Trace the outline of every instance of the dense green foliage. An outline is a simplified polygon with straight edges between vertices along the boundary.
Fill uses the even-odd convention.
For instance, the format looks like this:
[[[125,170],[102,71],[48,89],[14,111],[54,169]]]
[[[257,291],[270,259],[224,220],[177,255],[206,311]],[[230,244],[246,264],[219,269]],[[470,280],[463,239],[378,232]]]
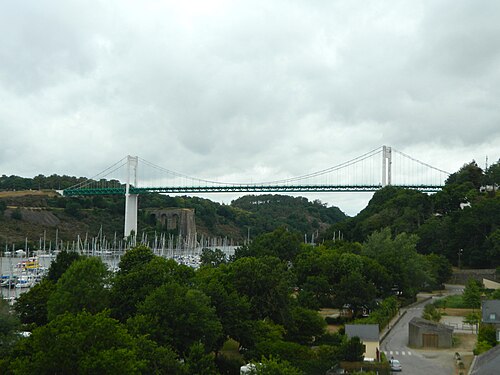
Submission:
[[[109,306],[109,290],[106,288],[109,283],[109,272],[106,266],[100,258],[90,257],[81,259],[74,262],[70,266],[57,282],[55,286],[55,290],[50,295],[47,302],[47,312],[49,321],[64,313],[68,312],[76,314],[80,311],[85,310],[92,313],[97,313],[103,310]]]
[[[52,264],[47,277],[17,300],[13,310],[3,303],[0,307],[0,372],[7,374],[27,373],[192,374],[238,374],[240,364],[253,362],[259,374],[322,374],[342,361],[356,362],[363,359],[363,345],[357,338],[349,339],[342,333],[325,333],[325,322],[316,311],[321,307],[333,307],[342,311],[342,319],[385,326],[403,304],[413,301],[418,291],[438,288],[451,274],[451,262],[456,263],[459,248],[463,266],[494,266],[500,258],[499,195],[493,191],[479,191],[482,185],[495,183],[499,176],[498,162],[484,172],[471,162],[449,178],[442,192],[431,196],[389,186],[376,193],[367,208],[354,218],[343,221],[341,212],[305,199],[273,195],[243,197],[226,206],[198,198],[151,195],[142,197],[141,207],[162,207],[195,208],[202,227],[212,233],[234,225],[243,239],[252,230],[252,241],[239,249],[232,258],[219,250],[205,249],[202,254],[202,266],[197,270],[157,256],[146,246],[138,246],[122,256],[117,273],[110,273],[99,258],[83,258],[71,252],[61,252]],[[45,207],[58,207],[57,215],[73,223],[116,210],[121,198],[66,198],[46,197]],[[478,308],[484,291],[470,280],[463,295],[439,301],[440,305]],[[492,347],[492,336],[487,327],[481,327],[477,351]],[[304,233],[310,238],[332,224],[315,245],[302,243]],[[223,349],[226,342],[234,342],[240,351],[230,356]],[[161,229],[144,214],[142,224],[151,231]],[[437,303],[426,309],[427,318],[438,319]],[[33,331],[29,338],[18,335],[21,330]],[[22,214],[15,224],[21,227],[25,221]],[[12,219],[5,215],[1,220],[10,225]],[[460,202],[471,204],[461,210]]]
[[[473,279],[469,279],[465,287],[464,292],[462,297],[465,306],[469,308],[480,308],[481,304],[482,286],[480,283]]]
[[[474,349],[474,354],[477,355],[481,354],[487,351],[498,344],[496,334],[496,330],[494,326],[490,325],[480,325],[478,335],[477,341],[476,345]]]
[[[249,237],[254,238],[283,226],[294,232],[305,234],[310,237],[333,224],[346,218],[345,214],[336,207],[329,207],[317,200],[310,202],[305,198],[280,195],[248,195],[232,201],[230,205],[216,203],[209,200],[197,197],[173,197],[150,194],[141,197],[140,208],[191,208],[195,210],[197,225],[213,235],[228,235],[238,240]],[[148,230],[162,230],[161,225],[156,221],[151,222],[145,210],[141,228]],[[228,227],[233,229],[228,232]]]
[[[463,166],[459,171],[449,176],[445,186],[442,190],[432,195],[396,187],[388,186],[376,192],[366,208],[361,211],[357,216],[335,224],[322,235],[323,239],[330,239],[340,231],[346,240],[363,242],[375,231],[388,227],[393,235],[404,233],[417,235],[416,248],[422,254],[437,254],[445,257],[454,264],[460,266],[484,268],[493,268],[500,265],[500,194],[497,189],[500,184],[500,162],[493,164],[485,172],[473,162]],[[460,251],[460,265],[458,255]]]
[[[318,237],[318,233],[334,223],[347,217],[336,207],[327,207],[319,201],[309,202],[306,198],[275,195],[264,195],[265,200],[259,201],[260,197],[248,196],[236,200],[229,205],[217,203],[204,198],[183,196],[173,197],[157,194],[145,194],[140,196],[139,205],[138,226],[141,232],[152,236],[161,232],[176,236],[179,235],[179,228],[168,228],[165,222],[151,214],[151,210],[160,209],[194,209],[198,235],[226,237],[238,242],[255,238],[262,234],[272,231],[281,226],[285,226],[291,231],[300,233],[301,239],[305,235],[310,239]],[[102,233],[109,238],[123,231],[124,196],[62,197],[50,191],[29,190],[22,192],[12,191],[12,186],[7,184],[5,189],[13,193],[0,196],[0,213],[7,210],[8,215],[0,215],[0,220],[4,224],[0,229],[0,240],[10,242],[14,239],[23,248],[26,235],[32,242],[27,245],[32,249],[38,249],[39,244],[37,240],[40,233],[40,226],[46,226],[46,241],[54,243],[57,230],[59,241],[74,241],[78,235]],[[32,208],[36,207],[39,218],[28,220],[23,214]],[[49,225],[42,214],[46,213],[50,216]],[[250,204],[254,200],[259,204]]]
[[[422,313],[422,318],[432,321],[439,322],[441,318],[441,314],[434,304],[427,304],[424,308],[423,315]]]
[[[427,257],[416,253],[414,237],[401,234],[393,238],[388,230],[374,233],[364,244],[353,244],[342,241],[328,242],[320,246],[301,244],[296,233],[280,228],[261,236],[231,259],[224,258],[219,252],[205,252],[205,265],[195,270],[157,256],[147,247],[139,246],[127,252],[122,258],[117,272],[111,276],[100,259],[74,257],[64,251],[59,254],[49,272],[51,276],[18,299],[15,310],[21,321],[34,329],[31,337],[14,339],[1,364],[6,372],[56,373],[65,371],[74,362],[74,373],[94,372],[143,374],[156,373],[188,374],[192,373],[217,374],[230,362],[219,352],[228,339],[235,340],[244,351],[241,364],[250,361],[266,365],[258,370],[265,374],[272,370],[308,374],[322,373],[341,361],[359,361],[362,357],[362,346],[359,341],[325,333],[326,323],[315,310],[317,306],[330,306],[351,310],[354,317],[372,310],[367,320],[384,325],[396,313],[398,303],[393,295],[394,280],[399,280],[410,265],[424,275],[405,281],[403,293],[409,298],[428,280],[434,281],[437,268],[425,267]],[[406,257],[388,263],[370,252],[384,250],[390,256],[394,247],[401,247]],[[72,348],[71,354],[59,362],[53,360],[65,348]],[[228,373],[238,373],[237,365]],[[97,328],[102,327],[103,333],[96,333]],[[91,337],[98,341],[90,342]]]
[[[19,328],[19,322],[17,318],[11,314],[10,315],[9,307],[6,301],[0,298],[0,361],[2,357],[9,353],[10,350],[15,342],[17,338],[16,333]]]
[[[64,250],[59,253],[56,259],[52,262],[48,272],[47,278],[53,282],[56,283],[59,279],[66,271],[73,262],[80,259],[80,255],[75,252],[69,252]]]
[[[50,297],[53,293],[55,291],[56,285],[50,278],[44,278],[42,281],[31,288],[29,293],[22,293],[16,300],[15,309],[22,323],[29,325],[42,326],[48,323],[48,315],[47,304]]]
[[[75,315],[67,313],[59,316],[48,324],[34,330],[32,335],[22,343],[17,357],[13,362],[12,368],[15,373],[49,374],[53,373],[82,374],[94,373],[119,374],[139,374],[139,369],[146,364],[138,358],[136,346],[133,339],[117,321],[109,318],[104,313],[93,315],[85,311]]]
[[[13,175],[9,176],[3,175],[0,178],[0,190],[33,190],[50,189],[52,190],[65,189],[77,184],[86,180],[86,178],[81,177],[79,178],[65,175],[61,176],[57,175],[45,176],[41,174],[33,178],[26,178]]]
[[[325,225],[330,225],[346,218],[345,214],[336,207],[329,207],[318,200],[310,202],[305,198],[301,197],[296,198],[289,196],[267,194],[269,195],[248,195],[235,200],[231,202],[231,206],[238,214],[247,213],[238,217],[237,224],[243,227],[250,227],[252,232],[256,234],[261,234],[272,231],[278,227],[283,226],[291,230],[310,235],[319,230],[325,229]]]

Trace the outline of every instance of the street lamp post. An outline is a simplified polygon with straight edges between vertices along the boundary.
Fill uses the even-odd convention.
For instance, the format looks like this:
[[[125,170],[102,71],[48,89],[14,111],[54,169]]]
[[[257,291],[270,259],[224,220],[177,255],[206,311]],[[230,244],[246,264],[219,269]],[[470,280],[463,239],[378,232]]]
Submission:
[[[461,256],[463,252],[463,249],[460,249],[458,252],[458,268],[461,269]]]

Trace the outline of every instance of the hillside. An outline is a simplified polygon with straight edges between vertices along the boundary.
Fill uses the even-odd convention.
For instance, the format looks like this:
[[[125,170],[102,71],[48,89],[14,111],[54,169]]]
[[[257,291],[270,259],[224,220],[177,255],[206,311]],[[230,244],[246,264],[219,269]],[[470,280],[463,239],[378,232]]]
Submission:
[[[140,232],[150,234],[165,231],[160,222],[151,219],[149,213],[151,209],[180,208],[194,209],[197,230],[197,234],[212,237],[226,237],[240,243],[249,236],[254,237],[282,226],[305,235],[309,238],[346,217],[337,207],[327,207],[319,201],[309,202],[306,198],[275,195],[251,196],[240,197],[229,205],[220,204],[203,198],[183,196],[173,197],[156,194],[139,196],[138,228]],[[119,238],[123,231],[124,197],[116,196],[75,197],[68,198],[59,196],[54,190],[8,190],[0,191],[0,242],[11,246],[14,242],[17,247],[24,247],[26,237],[30,242],[30,248],[34,249],[40,246],[40,238],[45,236],[47,244],[56,239],[56,231],[59,240],[72,242],[79,236],[95,236],[101,231],[110,239],[116,234]],[[0,186],[34,186],[29,179],[3,176],[0,180]],[[66,185],[51,176],[51,184]],[[63,181],[68,184],[74,180],[65,176]],[[47,185],[43,179],[37,177],[41,186]],[[171,230],[171,234],[177,234],[177,230]]]
[[[442,254],[453,264],[466,267],[488,268],[500,266],[500,194],[497,189],[500,184],[500,162],[494,163],[484,172],[475,162],[470,162],[449,177],[444,188],[439,192],[431,195],[398,187],[388,186],[376,192],[365,209],[356,216],[349,219],[338,207],[328,207],[319,201],[310,202],[306,198],[277,195],[250,195],[239,198],[227,205],[196,197],[176,197],[154,194],[139,196],[138,232],[150,235],[164,231],[165,227],[148,213],[150,209],[178,208],[176,209],[194,208],[197,234],[211,237],[226,237],[240,243],[250,234],[251,239],[280,227],[284,227],[310,239],[313,235],[321,240],[329,240],[340,233],[346,241],[365,242],[374,231],[389,228],[393,236],[403,233],[418,235],[417,249],[422,254]],[[60,240],[73,241],[78,236],[96,236],[101,230],[108,237],[121,236],[123,229],[124,197],[118,196],[105,196],[65,198],[59,196],[52,190],[28,190],[20,192],[18,187],[31,188],[37,185],[48,189],[55,186],[66,187],[79,179],[73,177],[63,176],[37,177],[33,180],[11,176],[1,176],[0,183],[4,190],[0,192],[0,241],[4,244],[18,243],[22,247],[26,237],[33,242],[30,247],[37,248],[39,239],[45,234],[47,241],[54,241],[57,229]],[[169,230],[169,234],[177,234],[177,230]]]
[[[423,254],[434,253],[444,255],[453,264],[458,266],[460,252],[460,266],[483,268],[500,267],[500,194],[497,189],[500,184],[500,162],[493,164],[484,172],[474,161],[465,165],[458,171],[450,175],[443,189],[436,194],[428,195],[420,192],[389,186],[376,192],[365,209],[356,216],[332,226],[324,235],[324,239],[332,238],[334,232],[340,231],[346,240],[364,242],[374,231],[389,227],[393,235],[404,232],[418,235],[417,250]]]

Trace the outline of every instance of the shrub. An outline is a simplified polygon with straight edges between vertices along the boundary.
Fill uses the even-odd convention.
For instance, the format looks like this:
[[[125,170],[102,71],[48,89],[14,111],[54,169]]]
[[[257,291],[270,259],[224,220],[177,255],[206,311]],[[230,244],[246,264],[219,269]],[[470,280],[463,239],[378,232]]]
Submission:
[[[439,322],[441,318],[441,314],[436,308],[433,304],[427,304],[424,308],[423,315],[421,316],[425,319],[437,322]]]
[[[492,348],[491,344],[485,341],[478,341],[473,351],[474,355],[478,355],[483,353],[491,349]]]
[[[16,209],[12,211],[10,217],[13,219],[18,220],[22,220],[22,213],[20,209],[18,208],[16,208]]]
[[[491,347],[496,346],[497,342],[496,337],[496,331],[494,327],[493,326],[485,325],[481,325],[479,329],[478,338],[478,342],[483,341],[489,344],[490,346]]]

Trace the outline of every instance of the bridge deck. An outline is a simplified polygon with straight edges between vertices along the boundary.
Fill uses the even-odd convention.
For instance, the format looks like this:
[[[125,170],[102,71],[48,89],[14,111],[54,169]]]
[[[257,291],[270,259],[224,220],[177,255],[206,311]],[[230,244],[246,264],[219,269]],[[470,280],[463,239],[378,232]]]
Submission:
[[[379,185],[295,185],[297,186],[283,185],[268,186],[262,185],[229,185],[225,186],[202,186],[180,187],[170,186],[172,187],[130,187],[129,194],[167,193],[203,193],[254,192],[375,192],[383,187]],[[114,187],[112,188],[91,188],[69,189],[63,190],[64,196],[82,196],[105,195],[125,195],[125,187]],[[425,192],[436,192],[442,189],[443,186],[435,185],[391,185],[393,186]]]

